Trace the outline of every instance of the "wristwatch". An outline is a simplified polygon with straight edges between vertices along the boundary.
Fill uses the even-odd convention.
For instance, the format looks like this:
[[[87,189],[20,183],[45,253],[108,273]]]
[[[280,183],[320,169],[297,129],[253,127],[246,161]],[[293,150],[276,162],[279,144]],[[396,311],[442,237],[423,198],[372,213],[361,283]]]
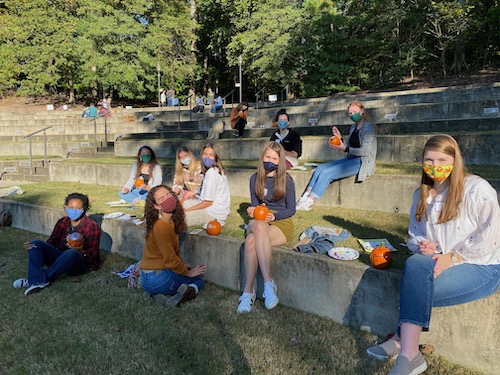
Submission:
[[[450,258],[452,263],[454,264],[459,263],[459,260],[457,256],[454,252],[450,252],[449,255],[450,253]]]

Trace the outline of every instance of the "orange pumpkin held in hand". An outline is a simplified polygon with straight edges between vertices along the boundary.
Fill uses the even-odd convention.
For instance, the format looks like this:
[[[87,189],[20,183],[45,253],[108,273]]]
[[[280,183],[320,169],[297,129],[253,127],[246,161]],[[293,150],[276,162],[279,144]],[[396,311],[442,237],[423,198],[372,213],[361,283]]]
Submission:
[[[255,207],[253,214],[254,219],[261,220],[265,220],[269,212],[269,210],[267,206],[263,205],[258,205],[260,206]]]
[[[209,235],[217,236],[216,235],[220,234],[222,226],[221,225],[215,218],[214,220],[210,221],[207,225],[207,226],[206,230]]]
[[[143,177],[140,177],[136,179],[134,183],[135,187],[139,188],[144,184],[144,180]]]
[[[329,142],[328,140],[330,147],[334,148],[332,147],[334,146],[338,146],[342,143],[341,142],[340,138],[336,136],[331,136],[333,137],[329,138]]]
[[[370,256],[370,259],[372,266],[378,269],[385,269],[389,267],[392,261],[392,255],[390,250],[382,243],[380,246],[375,247]]]
[[[83,236],[79,233],[78,232],[74,232],[67,235],[67,245],[71,248],[77,248],[83,245],[84,241],[84,240]]]

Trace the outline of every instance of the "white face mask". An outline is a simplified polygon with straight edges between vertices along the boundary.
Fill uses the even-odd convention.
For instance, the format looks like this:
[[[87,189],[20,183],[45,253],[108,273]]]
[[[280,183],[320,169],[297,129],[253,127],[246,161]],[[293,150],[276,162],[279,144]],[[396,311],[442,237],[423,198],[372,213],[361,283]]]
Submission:
[[[186,166],[188,166],[189,165],[191,161],[190,157],[186,157],[186,158],[180,160],[180,163]]]

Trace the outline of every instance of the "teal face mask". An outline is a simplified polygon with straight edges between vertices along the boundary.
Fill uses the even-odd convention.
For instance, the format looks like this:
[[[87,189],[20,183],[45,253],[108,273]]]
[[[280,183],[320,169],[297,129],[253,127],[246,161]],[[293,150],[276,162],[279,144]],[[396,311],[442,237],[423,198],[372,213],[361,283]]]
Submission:
[[[362,117],[360,113],[361,112],[356,112],[358,113],[354,113],[348,117],[352,120],[352,121],[356,123],[360,121]]]
[[[140,156],[142,162],[149,163],[151,161],[152,157],[153,156],[149,154],[145,154]]]

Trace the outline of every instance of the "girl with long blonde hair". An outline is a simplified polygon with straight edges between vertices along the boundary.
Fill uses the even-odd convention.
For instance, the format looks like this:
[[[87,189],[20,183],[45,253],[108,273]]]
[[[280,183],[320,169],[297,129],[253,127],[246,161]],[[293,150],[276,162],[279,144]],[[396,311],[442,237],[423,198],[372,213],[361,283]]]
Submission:
[[[272,279],[270,268],[272,247],[283,245],[290,239],[294,231],[293,215],[295,214],[295,188],[293,179],[286,171],[285,149],[279,143],[269,142],[262,151],[257,170],[250,179],[251,206],[246,210],[251,219],[248,225],[244,248],[245,270],[245,281],[244,290],[239,300],[238,313],[246,313],[251,311],[256,295],[254,288],[254,282],[259,267],[264,281],[264,289],[263,296],[266,308],[272,310],[279,302],[276,282]],[[265,204],[270,210],[264,220],[258,220],[253,217],[257,206]]]
[[[176,150],[175,172],[173,180],[173,189],[182,201],[192,198],[199,192],[203,178],[201,163],[187,147],[181,146]]]
[[[458,144],[453,137],[444,134],[431,137],[424,146],[421,186],[414,194],[410,217],[408,248],[415,254],[405,262],[401,283],[400,300],[399,333],[389,340],[367,349],[368,354],[381,360],[399,356],[389,375],[420,374],[426,370],[427,364],[419,350],[419,341],[422,330],[428,330],[431,316],[432,307],[456,305],[483,298],[495,293],[500,285],[500,210],[497,193],[487,181],[477,176],[467,174]]]
[[[348,155],[344,158],[327,162],[320,165],[316,168],[307,186],[305,191],[297,203],[297,210],[302,210],[306,211],[310,210],[317,200],[321,198],[329,186],[331,182],[352,176],[356,176],[356,182],[361,182],[374,173],[377,150],[377,141],[375,129],[368,119],[364,105],[360,101],[356,101],[349,104],[348,109],[349,118],[355,123],[350,128],[348,137],[344,140],[339,130],[335,125],[332,129],[332,132],[340,141],[338,145],[331,145],[332,148],[345,152]]]

